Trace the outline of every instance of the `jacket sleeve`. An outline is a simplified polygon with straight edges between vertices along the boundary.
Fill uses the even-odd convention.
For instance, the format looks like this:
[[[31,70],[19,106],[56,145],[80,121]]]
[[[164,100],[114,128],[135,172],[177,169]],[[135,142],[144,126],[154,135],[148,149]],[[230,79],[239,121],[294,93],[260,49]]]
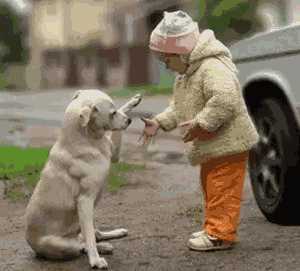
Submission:
[[[161,113],[155,116],[154,119],[159,123],[161,128],[165,131],[170,131],[176,128],[177,126],[177,122],[174,104],[174,100],[171,100],[169,106]]]
[[[238,110],[240,95],[238,86],[233,73],[229,70],[223,67],[215,65],[215,67],[211,67],[207,69],[203,72],[202,83],[204,98],[206,102],[204,107],[195,117],[193,121],[194,125],[198,125],[202,128],[210,132],[214,132],[225,123],[229,121],[233,117],[236,110]]]

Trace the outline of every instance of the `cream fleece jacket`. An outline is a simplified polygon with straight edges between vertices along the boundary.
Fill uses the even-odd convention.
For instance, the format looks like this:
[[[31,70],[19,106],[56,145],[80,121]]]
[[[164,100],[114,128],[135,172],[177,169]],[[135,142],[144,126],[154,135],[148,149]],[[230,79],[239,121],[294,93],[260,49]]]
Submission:
[[[184,121],[193,120],[194,125],[199,125],[203,128],[209,131],[214,131],[218,134],[214,138],[206,141],[195,140],[187,144],[186,152],[191,164],[194,165],[205,162],[212,158],[233,154],[249,150],[258,142],[258,134],[254,125],[248,113],[241,91],[236,68],[232,61],[230,52],[221,42],[216,39],[212,30],[204,30],[200,35],[198,43],[189,56],[188,60],[189,64],[189,68],[184,75],[178,75],[175,81],[173,91],[173,97],[168,108],[163,112],[154,117],[164,131],[170,131],[176,128],[179,123]]]

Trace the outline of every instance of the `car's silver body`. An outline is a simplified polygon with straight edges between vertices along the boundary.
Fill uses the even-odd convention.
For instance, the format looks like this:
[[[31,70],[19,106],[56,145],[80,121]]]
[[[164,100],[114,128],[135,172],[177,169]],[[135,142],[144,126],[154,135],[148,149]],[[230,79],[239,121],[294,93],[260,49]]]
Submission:
[[[249,95],[254,96],[259,94],[257,93],[265,90],[259,87],[263,82],[275,87],[267,94],[269,97],[276,95],[275,92],[280,92],[280,96],[285,98],[285,100],[291,109],[300,127],[300,117],[299,113],[300,101],[300,23],[268,32],[259,34],[247,39],[242,40],[234,44],[230,47],[233,57],[239,71],[239,77],[243,90],[252,89]],[[255,88],[248,87],[256,81]]]

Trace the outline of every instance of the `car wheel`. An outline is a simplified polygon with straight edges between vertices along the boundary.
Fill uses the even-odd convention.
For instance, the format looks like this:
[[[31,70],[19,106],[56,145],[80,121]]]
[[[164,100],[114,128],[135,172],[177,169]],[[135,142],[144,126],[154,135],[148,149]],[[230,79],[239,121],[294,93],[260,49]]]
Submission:
[[[266,99],[261,102],[258,109],[252,114],[260,139],[257,145],[250,151],[249,170],[252,187],[257,204],[264,215],[270,222],[281,224],[299,223],[300,219],[300,214],[297,210],[300,203],[299,190],[300,186],[298,169],[299,163],[298,153],[299,149],[299,138],[297,126],[289,110],[281,103],[274,99]]]

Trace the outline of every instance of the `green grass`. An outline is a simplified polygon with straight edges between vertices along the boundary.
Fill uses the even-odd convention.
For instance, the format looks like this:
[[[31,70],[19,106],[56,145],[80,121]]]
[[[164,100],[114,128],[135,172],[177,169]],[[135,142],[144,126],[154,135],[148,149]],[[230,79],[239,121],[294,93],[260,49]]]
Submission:
[[[8,198],[12,199],[10,200],[16,201],[20,200],[24,198],[24,193],[21,191],[17,190],[13,189],[15,190],[11,189],[13,190],[9,190],[7,193]]]
[[[141,85],[133,86],[129,86],[117,89],[113,89],[108,93],[113,97],[125,97],[127,98],[134,95],[138,93],[140,93],[146,96],[163,95],[168,95],[172,94],[172,91],[175,77],[174,73],[170,72],[165,69],[164,65],[161,64],[159,67],[159,82],[156,84]]]
[[[32,191],[38,181],[40,177],[40,173],[45,164],[48,157],[49,152],[49,148],[22,148],[14,146],[0,146],[0,179],[6,181],[6,194],[11,200],[16,201],[25,197],[25,191]]]
[[[24,177],[29,186],[34,186],[36,182],[39,177],[39,174],[45,163],[48,157],[49,149],[47,148],[23,148],[12,146],[2,146],[0,149],[0,179],[10,180],[14,180],[18,177]]]
[[[120,89],[116,89],[112,90],[109,94],[113,97],[126,97],[126,98],[134,95],[138,93],[140,93],[146,96],[163,95],[170,95],[172,92],[172,87],[170,86],[147,85],[146,85],[144,86],[135,86],[122,88]]]
[[[7,81],[6,81],[4,73],[1,71],[1,68],[0,71],[0,91],[5,89],[7,86]]]
[[[4,180],[10,184],[10,189],[6,191],[8,197],[13,200],[17,200],[23,198],[25,194],[22,192],[24,184],[27,190],[32,191],[39,179],[41,171],[46,163],[49,153],[49,148],[23,148],[12,146],[0,146],[0,180]],[[116,191],[126,184],[126,173],[144,169],[144,166],[125,163],[120,163],[116,164],[112,164],[111,170],[108,181],[108,190],[112,192]]]
[[[115,163],[117,164],[112,164],[111,170],[108,181],[108,189],[110,192],[114,192],[118,190],[123,186],[127,184],[126,173],[133,172],[135,172],[139,170],[144,170],[146,166],[133,164],[123,163]]]

